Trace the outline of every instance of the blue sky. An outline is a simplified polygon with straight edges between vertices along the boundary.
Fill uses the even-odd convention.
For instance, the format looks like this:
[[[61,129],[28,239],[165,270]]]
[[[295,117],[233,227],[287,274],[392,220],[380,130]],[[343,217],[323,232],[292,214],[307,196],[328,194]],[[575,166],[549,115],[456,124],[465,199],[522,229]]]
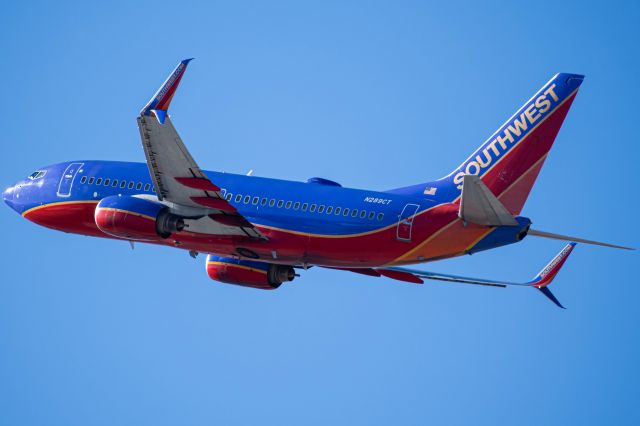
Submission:
[[[144,160],[134,116],[180,59],[196,56],[172,104],[172,118],[195,158],[204,168],[299,180],[319,175],[353,187],[385,189],[438,178],[453,169],[557,71],[586,74],[586,79],[523,212],[540,229],[637,246],[640,240],[633,214],[637,211],[638,129],[640,11],[636,2],[487,2],[234,2],[62,3],[12,2],[0,16],[0,49],[3,53],[2,158],[0,184],[6,187],[42,165],[77,159]],[[2,205],[0,218],[4,231],[0,288],[0,425],[347,424],[354,425],[495,424],[639,424],[636,383],[640,380],[638,254],[579,245],[554,284],[555,294],[569,308],[563,312],[530,289],[502,290],[439,284],[418,286],[327,270],[312,270],[275,292],[263,292],[215,283],[206,276],[203,256],[194,261],[183,251],[140,245],[132,252],[127,243],[63,234],[37,227]],[[531,278],[563,245],[559,242],[527,238],[522,244],[424,266],[436,271],[514,280]]]

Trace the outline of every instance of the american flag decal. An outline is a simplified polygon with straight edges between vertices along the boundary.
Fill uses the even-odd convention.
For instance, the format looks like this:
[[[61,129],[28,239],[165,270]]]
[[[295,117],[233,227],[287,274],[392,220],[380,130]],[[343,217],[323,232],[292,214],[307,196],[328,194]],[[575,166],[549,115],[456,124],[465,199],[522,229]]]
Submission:
[[[437,190],[437,188],[433,187],[427,187],[423,192],[424,195],[435,195]]]

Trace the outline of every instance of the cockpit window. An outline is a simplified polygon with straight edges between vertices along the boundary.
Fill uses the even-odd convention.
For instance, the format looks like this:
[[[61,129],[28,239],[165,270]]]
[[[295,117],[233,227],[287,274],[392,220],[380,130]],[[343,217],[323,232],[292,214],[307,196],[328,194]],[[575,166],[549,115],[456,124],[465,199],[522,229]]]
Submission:
[[[29,179],[34,180],[39,179],[45,176],[46,172],[47,171],[35,171],[28,177]]]

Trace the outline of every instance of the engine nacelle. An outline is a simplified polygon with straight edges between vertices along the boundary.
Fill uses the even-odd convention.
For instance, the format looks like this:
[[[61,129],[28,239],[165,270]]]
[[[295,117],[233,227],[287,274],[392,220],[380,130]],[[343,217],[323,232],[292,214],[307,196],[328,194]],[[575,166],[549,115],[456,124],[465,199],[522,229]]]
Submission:
[[[207,273],[211,279],[225,283],[261,289],[270,290],[278,288],[284,282],[292,281],[295,277],[295,273],[293,267],[289,266],[272,264],[260,262],[221,257],[210,255],[207,256]]]
[[[172,233],[184,230],[184,220],[179,216],[172,214],[166,206],[160,203],[140,198],[128,196],[110,196],[101,200],[98,204],[95,211],[95,223],[102,232],[120,238],[140,240],[156,240],[168,238]]]

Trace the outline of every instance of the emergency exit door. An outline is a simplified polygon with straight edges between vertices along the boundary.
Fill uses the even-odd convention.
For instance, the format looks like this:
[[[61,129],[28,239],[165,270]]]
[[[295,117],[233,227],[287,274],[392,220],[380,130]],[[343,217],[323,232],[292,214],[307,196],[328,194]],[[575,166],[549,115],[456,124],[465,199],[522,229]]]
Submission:
[[[401,241],[410,242],[411,240],[412,227],[414,218],[420,206],[416,204],[407,204],[403,209],[399,219],[400,219],[397,228],[397,239]]]

